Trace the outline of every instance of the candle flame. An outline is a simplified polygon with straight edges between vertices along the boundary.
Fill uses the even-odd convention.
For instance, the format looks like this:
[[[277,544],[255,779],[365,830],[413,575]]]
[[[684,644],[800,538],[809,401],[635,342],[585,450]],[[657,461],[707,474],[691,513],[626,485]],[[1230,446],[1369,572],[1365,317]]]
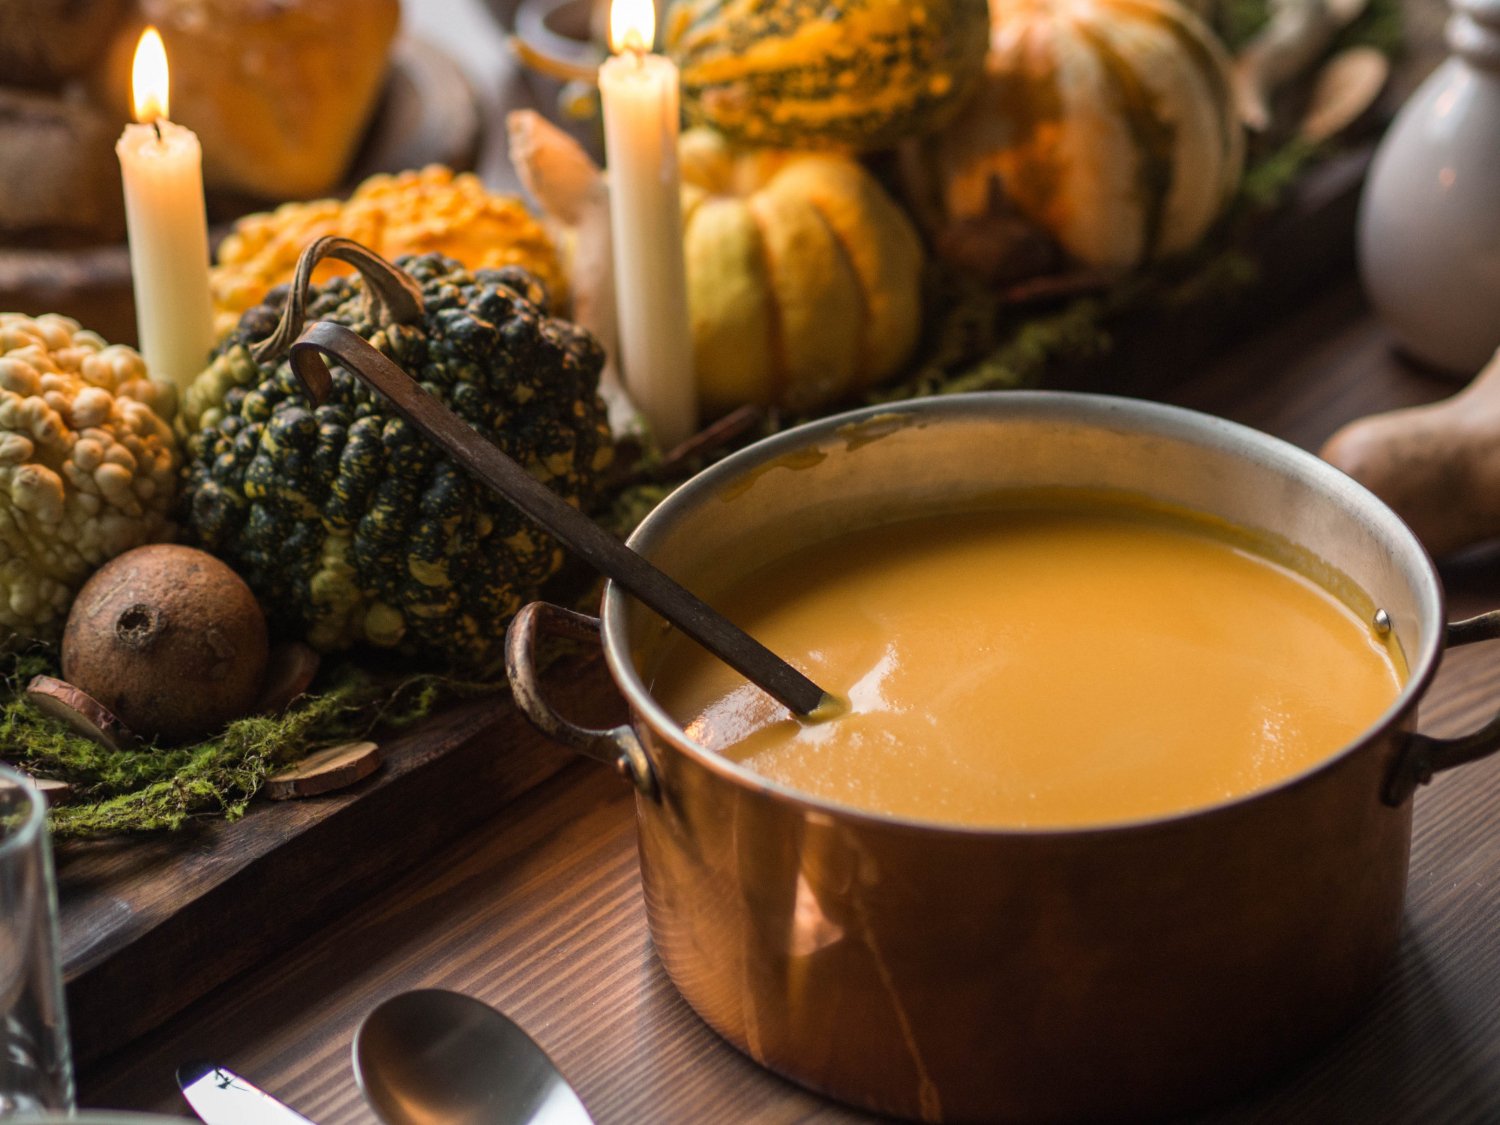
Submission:
[[[167,59],[162,39],[155,26],[148,26],[142,34],[135,53],[132,70],[132,92],[135,118],[138,122],[148,123],[168,117],[169,103],[169,76]]]
[[[655,37],[655,10],[653,0],[612,0],[610,19],[610,45],[615,54],[627,51],[650,51]]]

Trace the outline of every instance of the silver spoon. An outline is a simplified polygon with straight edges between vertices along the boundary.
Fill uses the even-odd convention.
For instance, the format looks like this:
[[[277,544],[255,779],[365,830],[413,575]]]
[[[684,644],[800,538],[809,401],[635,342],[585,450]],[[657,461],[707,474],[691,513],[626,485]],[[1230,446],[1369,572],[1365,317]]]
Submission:
[[[375,1007],[356,1030],[352,1050],[355,1080],[378,1118],[388,1125],[593,1125],[576,1093],[533,1039],[511,1020],[483,1002],[459,993],[429,988],[398,994]]]

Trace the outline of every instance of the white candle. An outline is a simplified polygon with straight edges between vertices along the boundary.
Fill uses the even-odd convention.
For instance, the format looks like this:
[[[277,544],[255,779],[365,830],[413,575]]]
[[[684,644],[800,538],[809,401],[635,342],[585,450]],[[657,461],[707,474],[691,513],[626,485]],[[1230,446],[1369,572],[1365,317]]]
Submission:
[[[697,405],[685,269],[677,146],[679,126],[679,86],[677,69],[669,59],[647,52],[655,31],[652,0],[613,0],[610,41],[617,54],[602,65],[599,73],[608,167],[621,367],[626,388],[649,422],[663,448],[669,448],[691,435],[697,427]]]
[[[147,28],[137,49],[133,74],[133,99],[137,124],[127,125],[116,147],[122,173],[139,346],[152,378],[183,390],[204,367],[214,341],[207,229],[201,165],[201,146],[194,132],[168,121],[168,75],[164,48],[155,28]]]

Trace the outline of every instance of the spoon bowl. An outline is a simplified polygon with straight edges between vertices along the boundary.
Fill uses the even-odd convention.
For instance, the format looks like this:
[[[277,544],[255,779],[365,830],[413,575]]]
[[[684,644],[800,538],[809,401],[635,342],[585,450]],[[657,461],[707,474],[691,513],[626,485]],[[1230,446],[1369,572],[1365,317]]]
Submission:
[[[480,1000],[447,990],[427,989],[400,993],[375,1007],[356,1030],[352,1050],[355,1078],[368,1103],[384,1125],[521,1125],[535,1121],[551,1125],[591,1125],[591,1119],[579,1098],[538,1044],[514,1022]]]

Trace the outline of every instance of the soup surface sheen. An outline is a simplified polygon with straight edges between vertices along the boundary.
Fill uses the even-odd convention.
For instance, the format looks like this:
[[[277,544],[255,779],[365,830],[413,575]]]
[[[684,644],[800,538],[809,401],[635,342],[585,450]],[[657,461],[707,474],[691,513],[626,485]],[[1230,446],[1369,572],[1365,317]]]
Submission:
[[[841,804],[920,820],[989,827],[1085,826],[1174,813],[1217,803],[1273,784],[1329,757],[1373,724],[1400,691],[1405,667],[1398,651],[1323,586],[1245,546],[1210,522],[1130,505],[1068,505],[945,515],[853,532],[791,553],[748,577],[715,602],[728,616],[850,705],[837,719],[805,723],[679,635],[667,641],[652,691],[693,740],[789,787]]]

